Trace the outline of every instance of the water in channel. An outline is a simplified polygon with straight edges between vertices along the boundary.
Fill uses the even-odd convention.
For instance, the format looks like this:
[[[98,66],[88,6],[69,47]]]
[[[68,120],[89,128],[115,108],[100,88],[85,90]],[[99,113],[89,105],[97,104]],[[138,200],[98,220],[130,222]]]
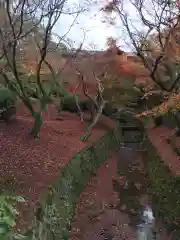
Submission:
[[[146,170],[143,164],[143,151],[145,151],[142,146],[137,139],[142,137],[140,132],[128,130],[123,133],[122,139],[124,139],[121,144],[118,155],[118,176],[119,181],[115,181],[113,183],[115,191],[119,193],[120,198],[120,202],[116,209],[122,212],[128,214],[130,221],[130,225],[134,228],[137,233],[137,240],[159,240],[163,238],[160,235],[159,230],[156,224],[157,220],[154,216],[151,207],[151,196],[147,193],[149,193],[149,186],[146,174]]]

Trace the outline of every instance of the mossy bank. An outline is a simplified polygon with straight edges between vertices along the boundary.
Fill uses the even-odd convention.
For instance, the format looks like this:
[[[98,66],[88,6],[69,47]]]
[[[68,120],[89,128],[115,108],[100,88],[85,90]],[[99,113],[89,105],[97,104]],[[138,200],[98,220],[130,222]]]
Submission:
[[[147,136],[146,142],[146,146],[148,146],[148,150],[145,154],[144,159],[145,165],[147,169],[147,173],[149,181],[150,187],[150,194],[152,197],[152,204],[153,210],[156,216],[162,220],[165,224],[167,228],[168,232],[173,232],[172,240],[180,239],[180,176],[173,176],[170,170],[164,163],[159,155],[157,150],[150,141]]]
[[[36,216],[36,220],[33,227],[33,234],[32,229],[28,231],[28,235],[33,235],[38,237],[39,231],[42,235],[38,239],[49,240],[64,239],[68,239],[68,234],[74,214],[76,205],[81,193],[91,176],[96,172],[100,165],[104,163],[108,158],[109,154],[117,148],[119,144],[118,133],[118,125],[116,129],[112,130],[100,139],[93,145],[85,149],[77,154],[63,170],[62,170],[57,182],[53,186],[49,187],[47,196],[43,199],[42,205],[37,212]]]

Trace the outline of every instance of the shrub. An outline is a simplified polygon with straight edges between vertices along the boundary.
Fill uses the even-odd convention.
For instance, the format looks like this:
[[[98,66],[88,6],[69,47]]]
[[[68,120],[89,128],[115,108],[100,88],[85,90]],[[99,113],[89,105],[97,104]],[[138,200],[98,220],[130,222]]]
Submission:
[[[157,116],[159,117],[155,117],[154,120],[155,124],[157,127],[162,125],[163,124],[163,120],[162,116]]]
[[[78,109],[75,97],[73,94],[69,93],[65,90],[61,90],[60,96],[61,94],[60,103],[60,111],[66,111],[74,113],[78,113]],[[79,98],[79,105],[82,111],[85,111],[89,109],[91,104],[91,101],[89,99],[85,100],[80,100]]]
[[[24,198],[23,198],[19,196],[14,196],[0,195],[0,239],[3,240],[18,240],[26,238],[22,235],[17,233],[14,233],[13,229],[16,225],[16,219],[19,214],[16,209],[15,204],[16,203],[21,202],[25,202]]]
[[[67,95],[61,98],[61,110],[66,111],[73,112],[77,112],[77,107],[76,103],[75,98],[74,96],[69,94],[70,95]]]
[[[7,88],[2,85],[0,85],[0,120],[3,120],[7,122],[11,119],[12,116],[16,114],[16,109],[15,104],[16,98],[14,94]]]

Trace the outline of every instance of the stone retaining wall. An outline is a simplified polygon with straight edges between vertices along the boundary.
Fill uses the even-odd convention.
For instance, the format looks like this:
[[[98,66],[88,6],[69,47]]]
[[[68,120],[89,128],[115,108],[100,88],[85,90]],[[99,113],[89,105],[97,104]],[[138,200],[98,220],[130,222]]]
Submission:
[[[43,240],[53,240],[68,239],[68,234],[71,224],[75,210],[76,204],[79,198],[81,193],[88,182],[93,173],[95,173],[99,166],[105,162],[108,158],[109,154],[113,151],[115,151],[119,144],[119,138],[117,129],[118,127],[117,125],[116,129],[107,134],[97,141],[97,143],[78,153],[71,161],[62,171],[57,181],[53,186],[48,189],[47,194],[44,198],[41,209],[41,215],[39,221],[34,224],[33,230],[36,235],[40,231],[44,231],[44,235]],[[32,235],[32,229],[30,232]]]
[[[148,149],[144,156],[144,162],[147,169],[147,176],[149,180],[150,186],[150,195],[152,195],[153,210],[157,216],[161,218],[162,221],[166,224],[167,228],[172,233],[176,228],[175,234],[172,239],[175,240],[180,238],[180,176],[173,176],[169,168],[164,163],[164,162],[159,155],[157,149],[153,145],[153,143],[149,139],[148,136],[145,144]]]

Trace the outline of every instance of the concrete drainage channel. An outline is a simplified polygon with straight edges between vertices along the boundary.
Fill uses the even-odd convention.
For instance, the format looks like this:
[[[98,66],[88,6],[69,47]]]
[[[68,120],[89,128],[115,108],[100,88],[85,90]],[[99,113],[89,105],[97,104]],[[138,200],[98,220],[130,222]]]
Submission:
[[[119,152],[119,176],[124,178],[124,185],[118,187],[121,201],[118,209],[122,212],[126,213],[130,218],[131,226],[136,229],[137,233],[137,240],[153,240],[157,239],[155,231],[155,219],[150,205],[148,193],[147,189],[147,185],[144,174],[143,172],[141,176],[141,173],[143,170],[140,165],[141,158],[140,155],[143,149],[139,149],[121,146]],[[124,158],[123,167],[122,166],[122,161]]]
[[[115,190],[119,193],[120,199],[120,203],[118,207],[117,206],[118,210],[125,213],[129,215],[130,221],[130,225],[134,228],[137,233],[137,240],[156,240],[160,239],[155,231],[156,227],[156,220],[153,214],[151,207],[151,197],[148,190],[149,186],[148,181],[146,175],[146,170],[143,165],[143,152],[147,150],[143,147],[144,138],[144,134],[141,127],[135,126],[129,126],[128,127],[126,123],[121,129],[121,137],[122,141],[120,145],[118,156],[118,174],[121,180],[123,179],[123,184],[115,183]]]

